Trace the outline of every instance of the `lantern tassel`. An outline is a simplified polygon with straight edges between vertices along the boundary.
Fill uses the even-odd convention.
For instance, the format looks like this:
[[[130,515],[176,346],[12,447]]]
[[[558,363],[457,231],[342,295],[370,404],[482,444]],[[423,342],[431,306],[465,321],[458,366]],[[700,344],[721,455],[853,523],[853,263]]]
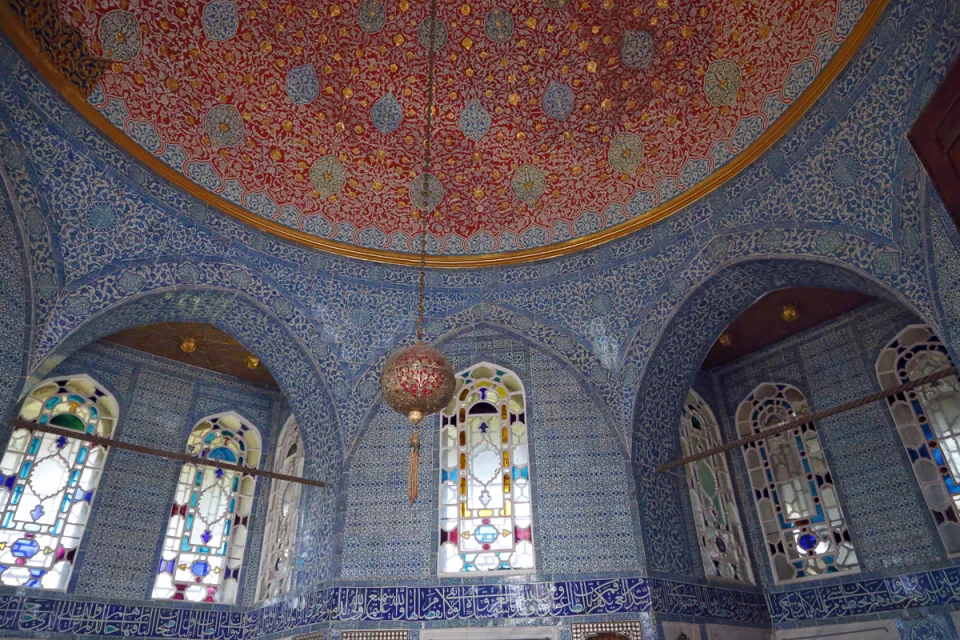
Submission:
[[[419,460],[421,444],[418,430],[414,430],[411,436],[409,448],[410,455],[409,460],[408,492],[411,506],[418,500],[419,478]]]

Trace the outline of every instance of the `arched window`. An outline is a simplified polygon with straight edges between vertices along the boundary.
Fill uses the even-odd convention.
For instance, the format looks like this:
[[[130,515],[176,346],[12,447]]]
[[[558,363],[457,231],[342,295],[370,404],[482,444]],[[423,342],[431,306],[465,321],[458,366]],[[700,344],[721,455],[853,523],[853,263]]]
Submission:
[[[271,485],[260,565],[257,600],[279,596],[288,591],[291,585],[293,558],[295,547],[301,484],[274,480]],[[292,415],[280,433],[273,470],[279,473],[298,476],[302,474],[304,462],[303,446],[296,420]]]
[[[725,455],[721,453],[687,465],[686,473],[705,573],[708,578],[718,577],[753,583],[753,577],[750,567],[742,528]],[[699,453],[721,444],[720,432],[713,412],[698,394],[691,390],[686,400],[680,422],[681,447],[684,456]]]
[[[91,506],[107,457],[108,449],[59,435],[16,429],[11,436],[0,465],[0,504],[4,505],[0,519],[0,585],[62,590],[67,588],[78,550],[90,512]],[[38,385],[23,403],[20,413],[22,419],[105,437],[113,437],[118,414],[117,403],[113,396],[90,377],[83,375],[46,380]]]
[[[440,443],[439,573],[443,575],[486,574],[534,570],[534,553],[532,530],[531,489],[524,387],[515,373],[496,365],[482,362],[458,374],[456,396],[442,413]]]
[[[255,487],[255,476],[209,466],[186,463],[182,467],[163,545],[157,576],[152,594],[153,598],[231,604],[235,602],[239,584],[239,578]],[[259,465],[261,450],[260,435],[256,428],[236,413],[230,412],[204,418],[192,429],[185,452],[193,456],[255,468]]]
[[[951,555],[960,554],[960,463],[960,382],[955,375],[887,399],[889,407],[946,550]],[[876,364],[877,375],[882,388],[887,389],[953,365],[945,346],[929,327],[918,324],[906,327],[882,350]]]
[[[857,558],[815,425],[811,423],[785,433],[759,440],[744,446],[743,452],[775,582],[781,583],[859,569]],[[739,406],[736,416],[737,430],[741,437],[784,423],[809,412],[808,402],[800,391],[789,384],[762,383]]]

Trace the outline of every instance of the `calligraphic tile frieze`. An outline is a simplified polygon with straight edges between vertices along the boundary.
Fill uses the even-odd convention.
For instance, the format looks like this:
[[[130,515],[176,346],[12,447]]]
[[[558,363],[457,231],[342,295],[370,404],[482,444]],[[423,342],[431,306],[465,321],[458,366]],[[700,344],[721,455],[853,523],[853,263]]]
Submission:
[[[953,605],[960,603],[960,567],[950,567],[925,572],[804,589],[769,594],[771,619],[775,625],[803,621],[877,614],[911,608]]]

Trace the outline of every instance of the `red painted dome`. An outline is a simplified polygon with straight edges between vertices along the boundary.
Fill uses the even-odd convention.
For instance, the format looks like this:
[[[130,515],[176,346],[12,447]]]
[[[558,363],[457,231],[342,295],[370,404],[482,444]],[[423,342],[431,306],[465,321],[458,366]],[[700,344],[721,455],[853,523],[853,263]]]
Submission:
[[[62,17],[80,30],[93,52],[114,60],[89,101],[135,141],[203,187],[259,215],[321,238],[397,252],[416,251],[418,205],[431,211],[429,226],[434,253],[478,254],[544,246],[590,233],[636,217],[696,184],[745,148],[794,102],[839,47],[863,11],[862,3],[845,0],[623,0],[441,1],[438,8],[437,111],[432,184],[442,187],[440,202],[421,203],[412,185],[422,180],[428,2],[374,0],[330,2],[143,0],[61,0]]]

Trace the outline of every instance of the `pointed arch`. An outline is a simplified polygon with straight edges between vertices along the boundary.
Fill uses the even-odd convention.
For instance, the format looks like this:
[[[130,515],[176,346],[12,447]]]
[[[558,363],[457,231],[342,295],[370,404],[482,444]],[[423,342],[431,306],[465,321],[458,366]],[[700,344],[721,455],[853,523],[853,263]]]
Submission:
[[[526,400],[523,383],[512,370],[487,362],[480,362],[457,374],[457,386],[454,398],[441,415],[440,443],[439,526],[438,574],[443,575],[484,575],[533,571],[535,562],[533,531],[532,497]]]
[[[0,584],[21,587],[63,590],[67,589],[90,513],[92,504],[106,461],[108,449],[63,436],[18,428],[12,433],[0,465],[0,502],[3,506],[0,516]],[[22,403],[19,415],[22,419],[109,438],[113,436],[119,416],[118,404],[114,396],[88,375],[75,375],[48,379],[36,386]]]
[[[954,374],[936,382],[887,399],[889,408],[948,556],[960,556],[960,446],[960,380]],[[887,389],[954,365],[946,346],[929,326],[924,324],[910,324],[899,333],[881,350],[876,363],[876,371],[881,387]]]
[[[271,485],[268,506],[267,518],[264,532],[257,592],[257,601],[279,596],[289,591],[292,583],[294,557],[301,491],[301,484],[274,480]],[[298,476],[302,474],[305,459],[302,440],[295,417],[290,415],[279,435],[273,468],[275,472]]]
[[[687,481],[705,574],[709,578],[720,578],[755,583],[746,546],[746,541],[737,506],[726,456],[722,453],[686,466]],[[692,390],[688,394],[680,420],[680,435],[681,449],[684,456],[691,455],[722,444],[719,426],[712,410],[699,394]]]
[[[816,425],[810,422],[788,433],[768,437],[743,446],[743,454],[775,582],[782,584],[842,572],[859,571],[857,555],[851,539]],[[791,384],[768,382],[759,384],[740,404],[736,413],[736,428],[740,437],[759,432],[765,428],[778,425],[811,411],[803,393]]]
[[[235,603],[239,587],[239,579],[254,495],[256,478],[252,475],[193,463],[185,463],[181,470],[162,549],[157,576],[152,594],[152,598],[226,604]],[[199,421],[188,436],[186,452],[193,456],[254,468],[259,466],[261,454],[261,437],[258,429],[238,413],[231,411],[208,416]]]

